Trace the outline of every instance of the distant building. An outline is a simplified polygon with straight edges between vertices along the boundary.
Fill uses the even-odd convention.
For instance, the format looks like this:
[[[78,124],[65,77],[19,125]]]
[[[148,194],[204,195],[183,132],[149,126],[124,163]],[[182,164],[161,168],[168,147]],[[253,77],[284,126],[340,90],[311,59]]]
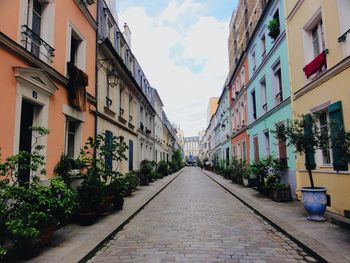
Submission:
[[[192,137],[186,137],[184,138],[185,146],[185,157],[188,158],[191,156],[194,157],[198,157],[199,153],[199,136],[194,136]]]
[[[207,123],[208,125],[212,117],[215,113],[218,106],[219,97],[211,97],[209,100],[207,111]]]

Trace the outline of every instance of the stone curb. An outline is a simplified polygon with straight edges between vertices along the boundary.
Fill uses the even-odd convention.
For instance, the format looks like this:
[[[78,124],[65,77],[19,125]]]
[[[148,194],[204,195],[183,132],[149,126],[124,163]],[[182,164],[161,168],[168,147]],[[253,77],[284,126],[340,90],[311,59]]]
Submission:
[[[75,233],[70,237],[61,241],[52,249],[48,248],[44,253],[28,262],[38,263],[51,262],[57,263],[61,262],[68,263],[85,262],[92,256],[115,234],[119,231],[150,202],[159,194],[185,170],[181,168],[181,170],[150,185],[155,189],[145,187],[143,194],[141,187],[136,196],[127,198],[126,205],[124,203],[124,209],[118,212],[102,218],[100,221],[89,227],[79,227],[74,229]]]
[[[129,215],[124,217],[123,221],[117,225],[114,226],[114,230],[108,233],[106,233],[105,237],[101,240],[95,240],[95,245],[89,252],[82,256],[79,259],[72,261],[66,258],[64,262],[87,262],[91,257],[95,255],[95,253],[103,247],[105,243],[109,241],[111,237],[123,229],[123,227],[127,224],[139,213],[157,196],[169,185],[184,171],[184,167],[181,170],[169,176],[174,176],[174,178],[173,178],[168,182],[149,197],[146,198],[149,200],[144,200],[143,204],[139,204],[141,205],[135,210],[135,209],[129,213]]]
[[[337,255],[327,247],[320,243],[315,239],[311,237],[300,231],[289,223],[273,214],[250,198],[243,194],[228,188],[224,184],[224,182],[220,182],[211,175],[210,176],[210,172],[201,170],[203,173],[220,186],[243,203],[265,219],[276,228],[282,232],[299,245],[306,250],[321,262],[339,263],[343,263],[347,262],[345,258],[339,255]]]

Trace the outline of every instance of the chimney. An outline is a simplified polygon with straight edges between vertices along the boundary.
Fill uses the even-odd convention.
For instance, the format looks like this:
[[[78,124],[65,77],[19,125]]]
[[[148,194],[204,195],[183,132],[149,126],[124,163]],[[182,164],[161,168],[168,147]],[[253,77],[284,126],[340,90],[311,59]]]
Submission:
[[[130,49],[131,49],[131,32],[129,27],[126,22],[125,24],[124,22],[124,30],[123,35]]]

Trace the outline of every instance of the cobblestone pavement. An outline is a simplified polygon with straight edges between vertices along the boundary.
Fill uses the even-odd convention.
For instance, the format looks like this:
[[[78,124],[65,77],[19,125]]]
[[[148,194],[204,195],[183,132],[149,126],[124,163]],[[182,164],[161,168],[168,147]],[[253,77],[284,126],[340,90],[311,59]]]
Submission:
[[[184,172],[158,196],[97,253],[89,262],[107,262],[130,263],[138,262],[153,263],[180,262],[239,262],[244,263],[283,262],[317,262],[297,245],[275,229],[235,198],[217,185],[196,168],[186,168]]]

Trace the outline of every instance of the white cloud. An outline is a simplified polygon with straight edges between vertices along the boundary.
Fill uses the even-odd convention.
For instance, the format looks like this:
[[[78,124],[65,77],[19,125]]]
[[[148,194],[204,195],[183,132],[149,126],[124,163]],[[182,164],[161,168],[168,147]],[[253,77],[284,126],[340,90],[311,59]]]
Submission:
[[[121,23],[127,22],[132,32],[132,50],[142,67],[151,85],[159,91],[165,106],[165,110],[170,120],[179,124],[184,131],[186,136],[196,135],[199,130],[206,128],[206,111],[209,97],[220,95],[228,69],[227,49],[228,21],[220,21],[213,17],[206,15],[207,8],[204,4],[191,0],[185,0],[180,2],[173,0],[168,5],[158,16],[151,16],[146,13],[143,7],[130,7],[120,13],[119,17]]]

